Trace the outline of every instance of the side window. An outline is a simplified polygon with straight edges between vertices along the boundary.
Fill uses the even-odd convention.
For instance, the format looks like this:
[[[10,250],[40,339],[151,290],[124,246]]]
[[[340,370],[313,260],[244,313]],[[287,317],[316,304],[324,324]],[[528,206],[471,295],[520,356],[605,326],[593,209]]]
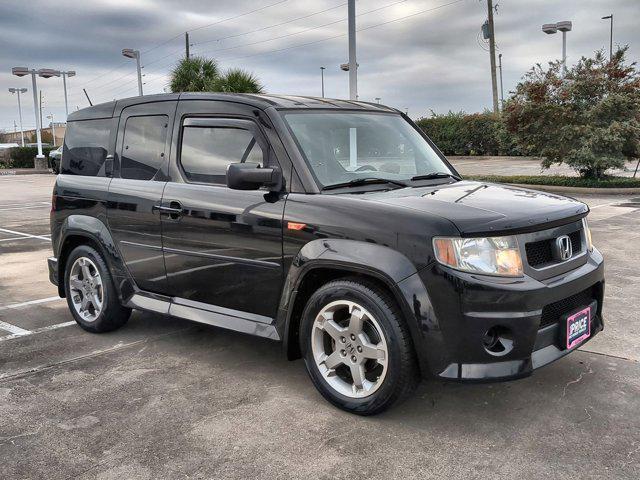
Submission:
[[[68,122],[64,140],[61,173],[66,174],[88,176],[97,176],[103,166],[106,159],[111,128],[111,119],[98,119],[94,120],[84,120]]]
[[[215,127],[185,126],[183,129],[180,160],[185,174],[188,180],[201,183],[225,183],[226,171],[228,165],[232,163],[248,162],[263,165],[263,151],[250,130],[231,127]]]
[[[163,163],[168,123],[168,117],[163,115],[155,116],[139,116],[127,118],[125,125],[122,150],[120,158],[120,176],[125,179],[146,180],[152,179]]]

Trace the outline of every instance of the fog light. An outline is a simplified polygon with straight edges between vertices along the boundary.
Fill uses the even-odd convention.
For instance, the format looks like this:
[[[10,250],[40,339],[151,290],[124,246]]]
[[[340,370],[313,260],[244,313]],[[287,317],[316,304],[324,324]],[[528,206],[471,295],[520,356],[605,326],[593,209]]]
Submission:
[[[495,356],[503,356],[509,353],[513,350],[514,344],[512,332],[509,328],[502,326],[494,326],[486,331],[483,337],[483,345],[488,354]]]

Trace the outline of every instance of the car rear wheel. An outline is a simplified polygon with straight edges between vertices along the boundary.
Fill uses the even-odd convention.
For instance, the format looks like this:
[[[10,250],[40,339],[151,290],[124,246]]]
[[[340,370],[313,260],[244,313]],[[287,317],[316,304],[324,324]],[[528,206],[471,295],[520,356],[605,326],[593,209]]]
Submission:
[[[88,245],[83,245],[74,249],[67,259],[65,271],[65,290],[68,306],[76,322],[85,330],[96,333],[114,330],[125,324],[130,316],[131,310],[122,306],[119,302],[112,278],[104,260],[98,251]]]
[[[368,415],[379,413],[405,397],[415,388],[419,379],[415,355],[407,327],[395,302],[387,292],[372,283],[358,279],[345,279],[331,282],[323,286],[311,296],[303,314],[301,329],[301,348],[308,372],[314,384],[325,398],[338,407],[353,413]]]

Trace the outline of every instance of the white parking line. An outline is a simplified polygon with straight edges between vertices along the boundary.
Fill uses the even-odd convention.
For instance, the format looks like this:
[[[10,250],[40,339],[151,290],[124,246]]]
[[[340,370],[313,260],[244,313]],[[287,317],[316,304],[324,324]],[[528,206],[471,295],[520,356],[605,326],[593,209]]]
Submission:
[[[2,228],[0,228],[0,232],[9,233],[9,234],[18,235],[27,238],[34,238],[43,240],[47,241],[51,241],[51,239],[45,236],[27,234],[25,233],[11,230]]]
[[[25,207],[30,206],[47,205],[51,206],[50,202],[46,202],[42,201],[44,202],[37,202],[17,203],[13,203],[0,205],[0,209],[7,207]]]
[[[40,208],[50,207],[49,206],[49,204],[43,204],[39,205],[26,206],[16,207],[7,207],[9,208],[0,207],[0,213],[8,211],[17,210]]]
[[[33,300],[19,303],[0,306],[0,311],[9,309],[13,309],[20,308],[26,306],[39,304],[63,300],[60,296],[53,296],[52,297],[48,297],[40,299]]]
[[[35,329],[31,331],[27,330],[23,330],[24,333],[15,333],[1,337],[0,338],[0,342],[3,341],[26,336],[41,333],[78,324],[74,321],[68,321],[70,322],[65,322]],[[6,329],[0,325],[0,328]],[[18,328],[19,327],[11,326],[14,328]],[[1,324],[5,322],[0,322]]]
[[[0,329],[6,330],[7,331],[11,333],[13,337],[29,335],[33,332],[30,331],[2,321],[0,321]]]

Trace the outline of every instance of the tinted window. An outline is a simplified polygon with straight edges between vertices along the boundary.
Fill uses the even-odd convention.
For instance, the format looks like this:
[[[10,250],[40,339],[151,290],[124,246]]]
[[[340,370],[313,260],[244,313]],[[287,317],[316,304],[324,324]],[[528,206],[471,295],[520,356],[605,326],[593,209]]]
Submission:
[[[96,120],[88,120],[68,122],[65,135],[61,173],[88,176],[95,176],[99,173],[106,159],[111,126],[111,119],[98,119]]]
[[[143,180],[151,180],[162,165],[163,160],[168,120],[168,116],[146,116],[130,117],[126,120],[120,166],[120,178]]]
[[[185,127],[183,131],[181,154],[181,164],[188,179],[195,182],[216,183],[225,183],[226,167],[231,163],[246,162],[263,164],[263,151],[250,131],[238,128],[224,127]]]

